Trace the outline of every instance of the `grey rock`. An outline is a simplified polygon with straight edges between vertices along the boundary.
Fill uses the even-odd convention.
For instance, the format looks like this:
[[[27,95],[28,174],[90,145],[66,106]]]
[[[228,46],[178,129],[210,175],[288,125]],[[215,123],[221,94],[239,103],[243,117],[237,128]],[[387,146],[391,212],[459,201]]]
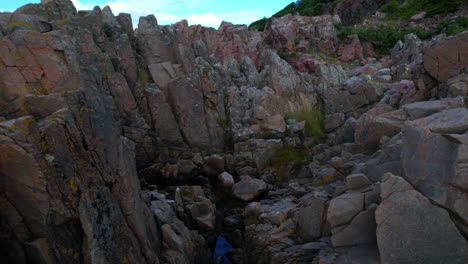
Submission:
[[[458,97],[454,98],[446,98],[441,100],[435,101],[430,101],[418,102],[404,105],[402,108],[408,115],[410,120],[414,120],[428,116],[448,109],[464,107],[465,105],[463,97]]]
[[[373,204],[364,211],[354,217],[350,224],[342,229],[338,228],[340,230],[335,233],[332,229],[332,243],[334,247],[351,246],[365,244],[376,244],[376,227],[374,214],[376,209],[377,209],[377,205]]]
[[[327,220],[329,224],[333,227],[337,227],[348,223],[357,215],[363,210],[364,202],[364,194],[357,192],[348,192],[337,197],[331,200],[328,209],[327,216]]]
[[[321,236],[322,232],[322,224],[324,220],[325,206],[326,200],[314,197],[313,195],[308,195],[302,198],[301,199],[303,205],[294,213],[293,218],[296,224],[297,228],[297,232],[304,242],[309,242],[313,241]]]
[[[452,263],[466,263],[468,260],[468,245],[465,239],[461,235],[451,219],[447,211],[431,204],[429,200],[420,193],[416,191],[400,177],[392,175],[388,175],[382,184],[382,202],[377,209],[375,216],[377,225],[377,239],[382,263],[445,263],[448,259]],[[433,241],[439,241],[434,244]]]
[[[345,115],[342,113],[334,113],[336,114],[327,115],[325,118],[325,130],[327,133],[331,132],[342,125],[345,121]]]
[[[353,190],[360,189],[366,187],[367,187],[372,184],[371,183],[367,177],[363,174],[351,174],[353,175],[348,175],[346,178],[346,186],[349,190]]]
[[[466,168],[466,161],[468,145],[468,136],[466,132],[468,129],[468,109],[464,108],[457,108],[444,111],[431,116],[406,123],[403,136],[402,165],[405,179],[414,185],[416,189],[426,196],[434,202],[449,209],[454,213],[458,214],[463,220],[466,227],[468,220],[465,210],[459,211],[460,207],[455,205],[463,201],[464,194],[468,189]]]
[[[234,196],[235,197],[244,201],[250,201],[254,199],[266,191],[267,191],[267,184],[262,180],[258,179],[254,179],[249,176],[242,176],[240,181],[236,183],[233,187],[232,192]]]

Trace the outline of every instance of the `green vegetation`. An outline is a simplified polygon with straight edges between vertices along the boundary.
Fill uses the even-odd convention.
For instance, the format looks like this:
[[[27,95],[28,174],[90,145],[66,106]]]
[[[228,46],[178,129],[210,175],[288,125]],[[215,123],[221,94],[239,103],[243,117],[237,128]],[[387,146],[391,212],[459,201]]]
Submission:
[[[399,3],[403,1],[392,0],[382,7],[382,11],[389,14],[390,18],[397,19],[409,19],[410,17],[423,11],[426,11],[430,17],[441,14],[444,14],[454,12],[462,5],[465,0],[409,0]]]
[[[297,148],[288,146],[284,146],[276,151],[275,155],[273,160],[275,165],[279,165],[294,162],[303,164],[303,163],[307,162],[308,158],[308,155],[306,149],[302,148]]]
[[[468,17],[459,17],[454,20],[449,20],[445,21],[439,25],[439,29],[438,27],[439,32],[445,33],[449,36],[455,35],[457,34],[468,30]]]
[[[138,81],[144,84],[150,83],[152,80],[152,78],[149,72],[146,68],[142,68],[140,67],[138,68],[137,79]]]
[[[317,141],[321,141],[325,137],[324,130],[324,115],[322,111],[317,107],[305,107],[299,111],[290,113],[289,112],[286,116],[287,119],[294,119],[302,121],[305,121],[305,135],[312,137]]]
[[[382,25],[378,27],[374,27],[370,26],[369,27],[359,26],[361,27],[346,26],[340,25],[336,25],[339,37],[343,38],[349,35],[356,34],[362,40],[368,41],[374,44],[378,53],[385,54],[389,54],[391,50],[394,46],[397,41],[403,39],[405,35],[412,33],[416,34],[420,39],[428,39],[431,35],[430,33],[419,27],[414,29],[408,28],[403,28],[396,24],[392,24]]]
[[[310,159],[307,149],[288,146],[284,146],[281,148],[276,150],[275,154],[272,160],[272,168],[276,173],[276,179],[279,183],[287,180],[293,177],[293,175],[296,175],[295,171],[308,163]]]
[[[267,22],[268,24],[269,19],[264,17],[265,18],[259,19],[261,20],[256,21],[249,25],[249,30],[252,30],[263,31],[266,26]]]

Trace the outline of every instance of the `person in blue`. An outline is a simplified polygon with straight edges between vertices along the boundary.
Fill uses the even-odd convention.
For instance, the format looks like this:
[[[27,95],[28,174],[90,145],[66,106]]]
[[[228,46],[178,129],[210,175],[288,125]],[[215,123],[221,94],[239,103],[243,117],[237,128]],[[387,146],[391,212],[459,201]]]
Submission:
[[[231,264],[231,261],[227,258],[226,254],[232,249],[232,246],[228,241],[223,235],[219,235],[216,242],[216,246],[213,254],[214,262],[214,263],[218,264],[219,263],[227,264]]]

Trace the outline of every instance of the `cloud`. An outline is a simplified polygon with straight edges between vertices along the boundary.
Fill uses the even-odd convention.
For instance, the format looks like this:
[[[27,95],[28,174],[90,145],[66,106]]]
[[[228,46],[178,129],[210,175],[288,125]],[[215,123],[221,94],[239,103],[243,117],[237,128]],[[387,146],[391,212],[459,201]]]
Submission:
[[[109,5],[115,15],[122,13],[130,13],[132,16],[134,26],[136,27],[138,23],[139,17],[154,14],[157,19],[159,24],[164,25],[176,23],[183,19],[186,19],[190,25],[197,24],[210,27],[218,28],[222,20],[231,22],[235,24],[243,24],[257,20],[260,16],[261,10],[253,11],[249,10],[232,12],[224,12],[219,14],[215,14],[211,12],[203,13],[193,13],[186,16],[179,15],[181,7],[186,10],[197,8],[198,10],[202,9],[209,4],[209,0],[179,0],[175,4],[173,0],[160,0],[156,1],[152,0],[142,0],[138,1],[122,0],[111,0],[100,6],[103,7]],[[95,4],[84,4],[79,1],[81,0],[72,0],[75,6],[79,10],[90,10],[94,8]]]

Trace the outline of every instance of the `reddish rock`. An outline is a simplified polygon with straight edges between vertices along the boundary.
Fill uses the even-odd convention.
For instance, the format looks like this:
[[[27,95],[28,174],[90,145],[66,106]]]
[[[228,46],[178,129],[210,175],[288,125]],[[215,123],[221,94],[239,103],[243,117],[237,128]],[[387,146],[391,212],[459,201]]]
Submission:
[[[325,53],[332,54],[336,52],[338,41],[334,24],[335,23],[339,22],[339,17],[328,15],[313,17],[287,15],[279,18],[273,18],[265,31],[265,41],[273,46],[277,50],[293,51],[299,42],[299,50],[307,50],[312,48]]]
[[[340,62],[341,61],[346,62],[358,59],[361,59],[363,56],[363,48],[359,39],[357,35],[350,35],[345,38],[344,43],[340,45],[338,53]]]
[[[295,59],[291,59],[287,62],[292,66],[298,71],[306,73],[312,74],[316,72],[319,66],[325,64],[325,62],[321,60],[314,58],[307,54],[301,54],[299,58]]]
[[[464,32],[454,36],[443,40],[428,46],[423,50],[424,56],[424,66],[431,76],[438,80],[440,82],[445,82],[449,79],[456,76],[461,73],[464,69],[468,67],[468,42],[468,32]]]

